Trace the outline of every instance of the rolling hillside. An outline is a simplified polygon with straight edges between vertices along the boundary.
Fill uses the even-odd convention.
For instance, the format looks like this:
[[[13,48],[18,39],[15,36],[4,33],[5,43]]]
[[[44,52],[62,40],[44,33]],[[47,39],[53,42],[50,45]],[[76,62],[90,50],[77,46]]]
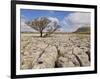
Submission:
[[[81,27],[77,29],[74,33],[90,33],[90,27]]]

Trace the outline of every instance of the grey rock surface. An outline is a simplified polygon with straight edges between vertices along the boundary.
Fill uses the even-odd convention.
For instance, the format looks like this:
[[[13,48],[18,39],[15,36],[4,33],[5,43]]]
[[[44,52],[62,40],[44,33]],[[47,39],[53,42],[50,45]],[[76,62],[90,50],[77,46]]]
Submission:
[[[20,60],[21,64],[21,69],[36,69],[51,68],[70,67],[83,67],[90,66],[91,60],[90,54],[91,56],[90,47],[90,38],[89,34],[54,34],[50,37],[40,38],[42,37],[36,37],[39,35],[31,34],[21,34],[21,62]]]

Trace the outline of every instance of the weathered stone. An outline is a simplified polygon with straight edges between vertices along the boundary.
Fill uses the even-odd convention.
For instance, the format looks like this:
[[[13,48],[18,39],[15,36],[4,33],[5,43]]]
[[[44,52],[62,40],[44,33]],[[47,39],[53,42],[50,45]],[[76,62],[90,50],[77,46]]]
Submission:
[[[75,66],[71,60],[70,60],[66,57],[59,57],[57,62],[55,63],[57,63],[57,67],[74,67]]]
[[[67,53],[69,54],[65,54],[64,57],[65,57],[72,61],[75,66],[80,66],[80,64],[78,60],[76,59],[75,55],[71,54],[73,53]]]
[[[22,62],[21,69],[31,69],[32,67],[32,58],[27,58],[29,57],[25,58],[24,58]]]
[[[61,54],[58,54],[64,56],[66,54],[72,54],[72,47],[67,47],[59,46],[58,49],[60,52],[59,53]]]
[[[83,50],[77,47],[75,49],[74,47],[73,53],[76,57],[80,63],[81,66],[89,66],[90,65],[89,61],[88,56]]]
[[[58,54],[55,46],[50,46],[46,48],[44,52],[39,58],[38,60],[33,67],[34,68],[36,69],[41,68],[39,69],[44,68],[54,68],[55,64],[56,59],[57,61],[57,56]]]
[[[81,34],[82,35],[78,34],[53,34],[52,36],[43,38],[39,37],[38,38],[38,34],[22,34],[21,37],[21,69],[39,69],[48,68],[65,67],[74,67],[81,66],[79,67],[85,66],[89,66],[91,61],[90,62],[91,57],[90,54],[91,56],[90,47],[90,39],[89,35]]]

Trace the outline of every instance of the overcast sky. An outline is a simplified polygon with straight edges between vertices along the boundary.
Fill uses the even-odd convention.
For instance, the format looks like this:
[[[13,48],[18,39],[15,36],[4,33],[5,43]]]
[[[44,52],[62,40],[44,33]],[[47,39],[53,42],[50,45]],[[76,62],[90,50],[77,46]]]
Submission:
[[[41,10],[27,9],[21,9],[21,17],[20,15],[21,19],[21,31],[35,31],[24,23],[27,21],[30,21],[35,19],[36,18],[45,16],[46,17],[53,21],[55,21],[60,25],[61,25],[60,31],[67,32],[72,32],[78,29],[79,27],[90,26],[90,22],[91,18],[90,19],[91,13],[79,12],[65,11],[60,11],[46,10]]]

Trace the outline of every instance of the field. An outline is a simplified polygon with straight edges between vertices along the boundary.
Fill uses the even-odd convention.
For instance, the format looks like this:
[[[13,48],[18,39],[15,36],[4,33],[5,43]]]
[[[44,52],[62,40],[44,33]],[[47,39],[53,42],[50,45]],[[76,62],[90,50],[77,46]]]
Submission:
[[[52,34],[51,36],[43,38],[39,37],[39,34],[29,33],[21,33],[21,65],[20,63],[21,69],[35,69],[52,68],[58,68],[67,67],[65,68],[70,67],[81,67],[90,66],[91,59],[90,54],[90,34],[65,34],[67,33],[63,34]]]

